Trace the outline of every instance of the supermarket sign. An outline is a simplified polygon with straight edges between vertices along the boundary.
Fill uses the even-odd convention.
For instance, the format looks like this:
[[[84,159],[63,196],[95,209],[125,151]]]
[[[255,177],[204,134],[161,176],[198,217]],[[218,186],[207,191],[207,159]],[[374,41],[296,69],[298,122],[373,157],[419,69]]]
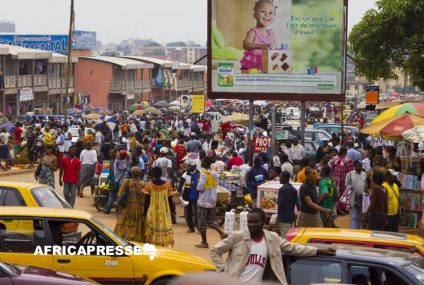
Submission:
[[[272,141],[271,137],[254,137],[253,143],[254,147],[253,149],[255,153],[258,153],[267,151],[268,148],[271,147]]]

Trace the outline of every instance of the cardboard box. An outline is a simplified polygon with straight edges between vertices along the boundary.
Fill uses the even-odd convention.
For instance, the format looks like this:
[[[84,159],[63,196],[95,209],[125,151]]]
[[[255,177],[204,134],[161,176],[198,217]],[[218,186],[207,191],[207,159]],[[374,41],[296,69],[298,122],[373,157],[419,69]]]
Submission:
[[[263,50],[263,56],[262,65],[263,73],[286,74],[290,74],[292,71],[292,50]]]

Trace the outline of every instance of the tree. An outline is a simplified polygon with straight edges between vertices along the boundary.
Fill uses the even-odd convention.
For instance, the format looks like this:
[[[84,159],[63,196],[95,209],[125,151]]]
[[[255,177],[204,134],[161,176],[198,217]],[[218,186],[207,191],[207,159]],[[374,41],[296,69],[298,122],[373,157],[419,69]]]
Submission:
[[[162,46],[158,43],[154,41],[152,41],[148,43],[144,46],[149,47],[160,47]]]
[[[171,42],[166,44],[167,47],[185,47],[187,46],[185,42],[179,41],[175,41],[177,42]]]
[[[370,81],[381,79],[398,79],[394,69],[397,67],[410,76],[412,83],[424,91],[424,0],[379,0],[377,3],[377,10],[373,9],[367,11],[361,22],[354,26],[349,37],[348,49],[355,59],[356,69],[357,75],[364,76]]]

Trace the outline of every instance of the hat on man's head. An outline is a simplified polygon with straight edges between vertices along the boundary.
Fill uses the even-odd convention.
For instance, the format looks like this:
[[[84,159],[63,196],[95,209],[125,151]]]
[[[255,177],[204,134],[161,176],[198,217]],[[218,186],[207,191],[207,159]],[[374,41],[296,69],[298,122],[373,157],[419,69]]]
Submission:
[[[165,154],[169,153],[168,152],[168,148],[164,147],[163,146],[160,150],[160,153]]]
[[[191,134],[192,137],[195,137],[196,135],[195,131],[194,133],[193,131]]]
[[[188,164],[186,165],[193,166],[197,165],[197,159],[187,158],[186,163]]]
[[[399,172],[397,172],[393,169],[388,169],[388,170],[391,174],[391,175],[395,176],[399,175]]]

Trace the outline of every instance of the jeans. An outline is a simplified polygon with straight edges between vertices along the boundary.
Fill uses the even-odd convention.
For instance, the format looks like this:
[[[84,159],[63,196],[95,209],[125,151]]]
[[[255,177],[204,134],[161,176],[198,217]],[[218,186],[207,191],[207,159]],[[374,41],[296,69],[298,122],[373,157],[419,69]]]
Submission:
[[[65,200],[74,208],[75,201],[77,188],[77,184],[70,183],[64,182],[63,191]]]
[[[398,232],[399,219],[399,215],[397,214],[395,215],[388,215],[387,219],[387,223],[386,230],[389,231],[394,232]]]
[[[358,207],[350,207],[350,228],[353,229],[361,229],[362,219],[362,209]]]
[[[194,230],[194,225],[196,224],[197,226],[197,200],[190,200],[188,205],[184,208],[185,212],[185,217],[187,224],[189,228],[190,229]],[[194,220],[193,222],[193,218],[194,216]]]
[[[110,190],[109,197],[106,207],[104,209],[105,212],[110,212],[113,207],[115,201],[117,197],[118,192],[120,187],[118,186],[119,187],[114,187]]]

